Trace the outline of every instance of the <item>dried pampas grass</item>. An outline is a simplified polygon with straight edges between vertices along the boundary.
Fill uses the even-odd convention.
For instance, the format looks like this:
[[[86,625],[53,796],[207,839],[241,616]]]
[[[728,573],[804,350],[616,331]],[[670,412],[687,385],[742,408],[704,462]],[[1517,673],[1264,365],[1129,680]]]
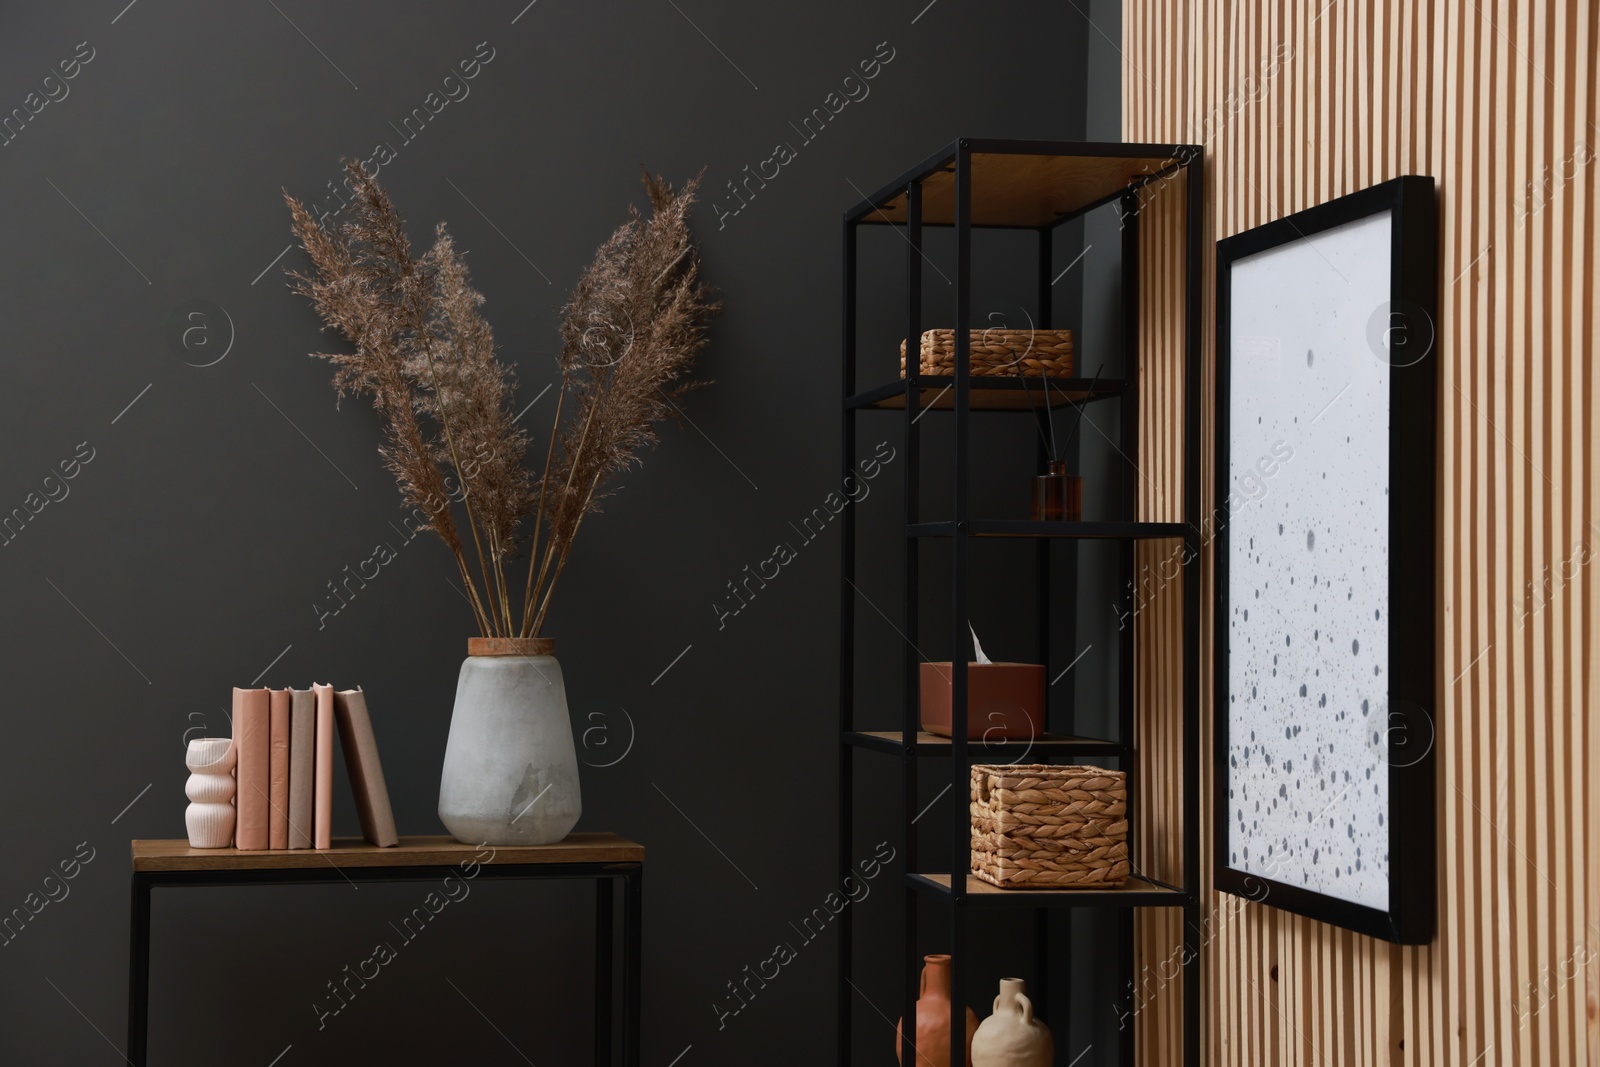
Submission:
[[[286,193],[294,233],[311,258],[314,273],[289,275],[326,323],[354,346],[355,352],[315,354],[335,364],[335,390],[370,397],[384,426],[383,458],[407,503],[420,509],[455,557],[481,632],[487,636],[539,636],[583,518],[598,507],[611,477],[639,463],[642,448],[656,444],[655,423],[676,411],[675,398],[691,385],[686,379],[718,304],[700,277],[699,256],[687,222],[699,178],[676,190],[656,176],[644,176],[652,213],[637,211],[603,244],[563,309],[559,363],[561,390],[540,474],[535,478],[526,460],[530,440],[513,415],[516,380],[511,366],[499,357],[464,262],[442,223],[428,252],[414,256],[401,218],[387,194],[354,160],[346,167],[354,197],[346,221],[324,224]],[[526,544],[528,568],[520,614],[514,612],[507,574],[513,555]],[[474,575],[452,506],[460,499],[478,568]]]
[[[656,444],[655,423],[677,410],[672,399],[690,386],[684,380],[698,351],[705,345],[708,321],[720,307],[700,277],[700,260],[686,221],[699,179],[692,180],[676,192],[661,179],[646,174],[645,183],[652,210],[649,217],[630,207],[630,218],[601,247],[562,312],[561,337],[562,401],[570,396],[577,412],[553,448],[542,483],[540,515],[547,518],[547,534],[537,572],[530,568],[525,607],[524,636],[538,635],[546,617],[551,593],[566,564],[575,537],[585,515],[598,508],[608,478],[638,463],[640,449]]]

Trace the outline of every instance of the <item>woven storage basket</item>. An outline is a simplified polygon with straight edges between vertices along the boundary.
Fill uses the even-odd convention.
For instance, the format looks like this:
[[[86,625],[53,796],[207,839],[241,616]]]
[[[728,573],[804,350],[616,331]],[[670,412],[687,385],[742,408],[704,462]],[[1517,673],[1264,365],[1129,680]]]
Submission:
[[[1126,778],[1124,772],[1088,766],[1029,765],[975,765],[971,768],[972,870],[980,879],[1005,889],[1103,889],[1121,886],[1129,876],[1126,809]]]
[[[1073,343],[1071,330],[1031,330],[987,329],[969,331],[970,374],[974,376],[1034,376],[1071,377],[1073,373]],[[928,330],[920,337],[921,375],[953,375],[955,366],[955,331],[951,329]],[[906,374],[906,344],[901,342],[901,376]]]

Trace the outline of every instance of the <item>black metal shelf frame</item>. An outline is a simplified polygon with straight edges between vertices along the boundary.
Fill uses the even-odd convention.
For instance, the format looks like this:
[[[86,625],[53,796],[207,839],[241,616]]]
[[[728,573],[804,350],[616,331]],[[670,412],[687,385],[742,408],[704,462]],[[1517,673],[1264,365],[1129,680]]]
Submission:
[[[1036,1004],[1050,1004],[1047,982],[1059,982],[1071,997],[1069,968],[1049,973],[1049,915],[1063,906],[1116,908],[1119,994],[1132,1010],[1133,907],[1183,908],[1183,1063],[1200,1064],[1199,767],[1199,658],[1201,514],[1201,394],[1203,155],[1199,146],[959,139],[847,211],[844,219],[841,472],[854,475],[858,414],[893,406],[904,417],[904,482],[902,723],[900,732],[860,732],[854,722],[856,508],[847,506],[841,516],[840,640],[837,861],[841,879],[853,869],[853,756],[857,749],[902,757],[900,854],[907,864],[903,895],[901,1019],[913,1018],[918,990],[918,898],[946,907],[952,962],[953,1017],[961,1017],[966,985],[966,928],[971,906],[1032,910]],[[1189,547],[1183,554],[1182,731],[1182,881],[1175,886],[1138,876],[1120,890],[1007,892],[970,886],[963,870],[947,876],[920,869],[917,827],[919,766],[925,757],[945,757],[953,795],[965,797],[974,754],[1017,751],[1023,743],[967,741],[968,560],[974,538],[1027,537],[1036,542],[1038,661],[1049,666],[1051,541],[1062,537],[1116,541],[1124,595],[1132,596],[1139,539],[1179,538]],[[995,389],[1026,388],[972,378],[970,362],[974,153],[1168,159],[1172,162],[1033,228],[1038,233],[1037,326],[1051,327],[1052,238],[1059,225],[1112,202],[1122,205],[1121,273],[1124,375],[1115,381],[1064,383],[1089,393],[1068,402],[1116,401],[1119,406],[1124,466],[1121,521],[1052,523],[973,519],[968,511],[970,416]],[[1182,522],[1136,522],[1138,439],[1139,211],[1142,187],[1158,180],[1185,196]],[[857,238],[860,225],[896,224],[905,238],[907,288],[905,338],[922,336],[923,182],[954,170],[955,303],[955,374],[938,378],[920,375],[913,359],[901,381],[862,391],[857,384]],[[919,733],[919,547],[925,538],[945,538],[950,543],[952,738],[933,740]],[[1137,843],[1139,786],[1134,734],[1135,627],[1119,630],[1118,741],[1049,733],[1031,743],[1041,763],[1056,755],[1114,758],[1128,771],[1130,840]],[[945,521],[923,521],[919,509],[920,454],[919,421],[930,389],[940,400],[948,390],[954,435],[953,515]],[[851,1064],[853,923],[848,909],[838,917],[837,1063]],[[965,804],[955,804],[948,832],[952,858],[970,854],[970,824]],[[1119,1062],[1134,1063],[1132,1029],[1121,1030]],[[951,1067],[967,1067],[958,1027],[949,1052]],[[890,220],[881,207],[905,197],[904,221]],[[913,1026],[903,1026],[901,1059],[911,1063]],[[1059,1047],[1065,1043],[1066,1019],[1053,1019]],[[1046,405],[1019,409],[1044,419]],[[1076,555],[1066,582],[1075,594]]]

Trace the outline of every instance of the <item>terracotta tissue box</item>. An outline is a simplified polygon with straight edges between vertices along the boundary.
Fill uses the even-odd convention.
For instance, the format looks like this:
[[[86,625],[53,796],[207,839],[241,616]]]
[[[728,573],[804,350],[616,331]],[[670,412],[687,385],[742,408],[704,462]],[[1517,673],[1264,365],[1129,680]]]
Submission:
[[[968,740],[1028,739],[1039,736],[1045,729],[1045,666],[1038,664],[1002,662],[985,663],[969,662],[967,670],[968,702]],[[948,737],[952,735],[951,662],[923,662],[920,666],[920,718],[923,729],[936,735]]]

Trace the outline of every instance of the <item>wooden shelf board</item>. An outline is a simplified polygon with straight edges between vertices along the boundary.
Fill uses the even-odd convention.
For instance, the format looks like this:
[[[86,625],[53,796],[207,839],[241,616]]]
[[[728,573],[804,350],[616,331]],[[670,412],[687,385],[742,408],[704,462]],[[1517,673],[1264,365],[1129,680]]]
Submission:
[[[476,846],[463,844],[446,835],[402,836],[399,845],[380,849],[359,838],[335,838],[331,849],[244,851],[233,848],[193,849],[185,839],[132,840],[132,859],[134,872],[288,870],[321,868],[331,863],[334,867],[443,867],[463,864],[492,851],[492,859],[477,858],[477,863],[496,864],[638,863],[644,860],[644,846],[612,833],[573,833],[559,843],[537,846]]]
[[[1126,540],[1183,538],[1186,530],[1184,523],[1092,521],[1064,522],[1033,522],[1025,520],[974,519],[967,524],[972,537],[989,538],[1056,538]],[[954,533],[953,523],[947,520],[916,523],[907,528],[908,535],[922,537],[949,537]]]
[[[1112,195],[1143,176],[1159,173],[1177,163],[1172,157],[1060,156],[973,152],[971,222],[978,226],[1039,227]],[[955,175],[953,163],[922,180],[922,219],[928,225],[953,225],[955,210]],[[903,190],[860,219],[863,223],[904,223],[907,219],[907,198]]]
[[[1186,902],[1186,896],[1182,891],[1166,887],[1132,876],[1121,887],[1102,889],[1041,890],[1002,889],[969,874],[966,879],[966,892],[969,903],[986,905],[999,904],[1039,907],[1086,906],[1141,906],[1180,907]],[[919,888],[932,891],[948,898],[951,894],[951,875],[927,873],[909,875],[908,879]]]
[[[980,378],[971,379],[973,387],[969,394],[969,409],[976,411],[1032,411],[1043,407],[1058,408],[1117,395],[1097,388],[1093,393],[1082,386],[1080,380],[1073,379],[1064,387],[1050,383],[1048,395],[1044,392],[1045,384],[1041,379],[1029,379],[1029,389],[1010,387],[996,387]],[[952,411],[955,403],[954,389],[948,384],[919,387],[919,409]],[[868,406],[877,409],[903,410],[906,405],[906,392],[902,389]]]
[[[1046,732],[1033,739],[1001,740],[970,740],[968,744],[969,755],[993,749],[1013,750],[1031,745],[1040,748],[1066,748],[1090,750],[1106,750],[1106,755],[1120,755],[1122,747],[1119,743],[1100,739]],[[853,735],[866,747],[898,751],[903,747],[901,730],[888,731],[852,731]],[[940,749],[949,749],[951,738],[919,730],[916,741],[919,748],[930,749],[929,755],[938,755]]]

